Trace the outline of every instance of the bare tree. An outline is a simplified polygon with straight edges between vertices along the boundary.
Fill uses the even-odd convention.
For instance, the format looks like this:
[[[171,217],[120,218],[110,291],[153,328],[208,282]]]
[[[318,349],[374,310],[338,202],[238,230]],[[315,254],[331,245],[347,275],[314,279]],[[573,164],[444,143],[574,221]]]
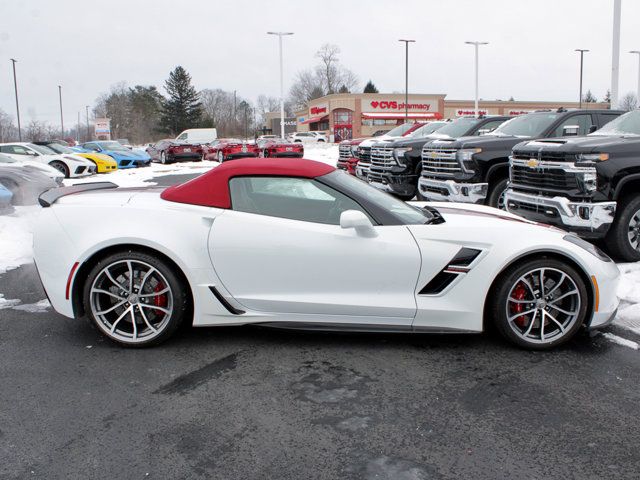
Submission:
[[[0,142],[6,142],[18,140],[18,134],[17,127],[13,123],[13,118],[8,114],[1,109],[0,110]]]
[[[28,124],[25,130],[24,138],[28,141],[44,141],[49,139],[50,130],[45,123],[35,120],[31,120]]]
[[[322,79],[324,89],[327,94],[335,93],[338,91],[340,78],[339,65],[338,67],[340,48],[336,45],[326,43],[316,52],[315,56],[320,59],[321,64],[316,67],[317,76]]]
[[[638,106],[638,99],[635,93],[629,92],[621,98],[619,104],[621,109],[627,111],[635,110]]]
[[[308,101],[323,96],[325,93],[322,78],[315,72],[311,70],[303,70],[298,72],[290,90],[289,97],[290,102],[294,105],[294,109],[299,109],[304,108]]]

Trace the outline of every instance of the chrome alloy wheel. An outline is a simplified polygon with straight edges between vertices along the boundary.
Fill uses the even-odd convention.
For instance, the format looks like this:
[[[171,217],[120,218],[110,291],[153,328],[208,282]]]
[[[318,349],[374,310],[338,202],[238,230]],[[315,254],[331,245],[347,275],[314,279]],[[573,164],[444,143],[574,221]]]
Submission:
[[[518,278],[509,291],[505,307],[509,326],[517,336],[530,343],[545,344],[553,342],[565,335],[573,326],[580,316],[582,296],[574,280],[563,271],[553,268],[539,268],[530,271]]]
[[[126,343],[137,343],[146,342],[160,335],[167,325],[172,315],[174,302],[173,294],[167,280],[159,270],[147,263],[137,260],[119,260],[110,264],[100,271],[91,285],[90,296],[90,307],[97,324],[108,336]]]
[[[628,231],[628,237],[631,247],[636,250],[640,252],[640,209],[634,213],[629,222]]]

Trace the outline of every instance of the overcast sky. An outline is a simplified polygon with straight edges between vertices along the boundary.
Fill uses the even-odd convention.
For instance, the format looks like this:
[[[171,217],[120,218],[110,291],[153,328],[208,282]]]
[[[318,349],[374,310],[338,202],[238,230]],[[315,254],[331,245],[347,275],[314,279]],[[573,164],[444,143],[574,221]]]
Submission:
[[[382,93],[404,90],[404,46],[396,40],[410,37],[418,41],[410,47],[410,93],[445,93],[449,99],[471,99],[473,95],[473,47],[464,44],[465,39],[491,42],[480,50],[480,97],[488,99],[575,101],[578,95],[579,57],[574,48],[590,48],[585,57],[584,86],[601,99],[610,85],[613,0],[329,0],[312,2],[299,0],[201,0],[110,1],[52,0],[0,0],[0,109],[16,116],[10,58],[16,58],[21,108],[24,124],[33,119],[59,123],[57,85],[62,85],[66,124],[74,123],[78,113],[116,82],[161,86],[169,73],[179,63],[189,71],[197,88],[223,88],[253,100],[260,94],[279,95],[277,38],[265,35],[268,30],[294,31],[296,35],[285,39],[285,88],[297,71],[315,65],[314,54],[323,43],[336,43],[341,49],[340,61],[358,75],[362,85],[370,78]],[[637,89],[638,57],[626,52],[640,48],[640,0],[622,0],[620,90],[622,94]]]

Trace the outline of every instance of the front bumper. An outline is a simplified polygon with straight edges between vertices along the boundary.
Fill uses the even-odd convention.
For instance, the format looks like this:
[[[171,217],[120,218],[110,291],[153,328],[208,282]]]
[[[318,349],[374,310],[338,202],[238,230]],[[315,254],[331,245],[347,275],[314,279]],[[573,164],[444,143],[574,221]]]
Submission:
[[[390,193],[403,196],[415,196],[416,192],[416,175],[395,175],[388,173],[383,173],[369,170],[368,175],[368,181],[371,185],[380,190]]]
[[[510,190],[505,193],[505,203],[507,211],[519,215],[528,219],[561,227],[567,230],[573,231],[586,238],[601,238],[605,236],[614,220],[616,208],[616,202],[601,202],[597,203],[573,202],[563,196],[547,197]]]
[[[418,181],[418,188],[421,195],[431,201],[439,201],[468,203],[483,204],[486,198],[488,190],[488,183],[459,183],[452,180],[438,180],[422,177]]]
[[[70,177],[73,178],[88,176],[92,175],[96,173],[96,166],[92,164],[90,165],[82,165],[72,166],[70,174]]]
[[[362,166],[358,164],[355,169],[357,177],[366,181],[368,177],[369,170],[369,166]]]
[[[112,162],[114,163],[96,163],[97,167],[96,168],[96,172],[99,173],[106,173],[117,170],[118,167],[116,162]]]

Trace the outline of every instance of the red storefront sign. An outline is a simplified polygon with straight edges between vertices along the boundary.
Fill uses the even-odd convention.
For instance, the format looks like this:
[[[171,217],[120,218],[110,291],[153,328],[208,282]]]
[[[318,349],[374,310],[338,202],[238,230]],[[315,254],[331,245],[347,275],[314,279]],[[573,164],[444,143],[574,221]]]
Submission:
[[[414,104],[410,103],[405,105],[405,102],[389,101],[371,101],[370,106],[374,109],[387,110],[405,110],[405,108],[412,110],[430,110],[431,104],[420,104],[418,103]]]

